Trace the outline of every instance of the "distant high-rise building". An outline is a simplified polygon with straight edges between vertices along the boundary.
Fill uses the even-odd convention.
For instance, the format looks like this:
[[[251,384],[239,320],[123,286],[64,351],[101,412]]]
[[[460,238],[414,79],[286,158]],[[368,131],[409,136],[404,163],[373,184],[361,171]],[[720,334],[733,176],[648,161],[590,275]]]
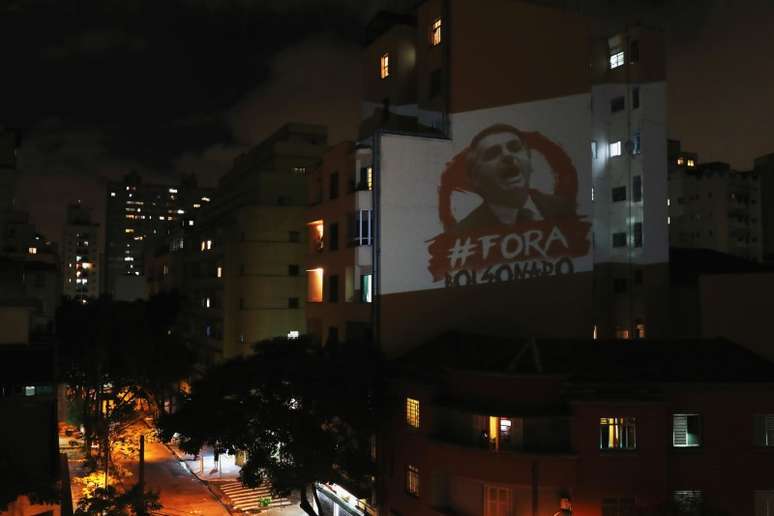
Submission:
[[[145,286],[143,277],[146,252],[178,225],[190,223],[192,212],[210,201],[211,189],[199,188],[193,176],[187,176],[177,185],[145,183],[135,171],[124,176],[122,181],[108,183],[107,190],[105,241],[104,291],[117,299],[131,299],[145,296]]]
[[[84,302],[98,297],[100,285],[99,279],[101,271],[99,236],[99,225],[92,221],[90,209],[78,202],[68,205],[62,243],[63,295]]]
[[[774,263],[774,153],[771,153],[754,159],[754,171],[759,177],[761,199],[762,241],[762,250],[761,252],[763,261],[770,263]]]
[[[667,199],[670,245],[674,247],[687,248],[709,249],[751,260],[760,261],[762,257],[762,246],[761,195],[759,175],[756,171],[736,172],[725,162],[699,163],[696,153],[681,152],[678,142],[670,142],[669,169],[669,195]]]

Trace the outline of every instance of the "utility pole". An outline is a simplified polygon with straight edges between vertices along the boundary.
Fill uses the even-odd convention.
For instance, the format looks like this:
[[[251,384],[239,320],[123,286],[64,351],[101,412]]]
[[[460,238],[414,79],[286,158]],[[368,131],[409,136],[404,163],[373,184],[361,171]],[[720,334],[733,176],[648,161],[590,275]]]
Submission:
[[[144,434],[140,434],[139,455],[139,467],[138,484],[140,487],[140,491],[143,492],[144,490],[144,484],[145,452],[145,439]]]

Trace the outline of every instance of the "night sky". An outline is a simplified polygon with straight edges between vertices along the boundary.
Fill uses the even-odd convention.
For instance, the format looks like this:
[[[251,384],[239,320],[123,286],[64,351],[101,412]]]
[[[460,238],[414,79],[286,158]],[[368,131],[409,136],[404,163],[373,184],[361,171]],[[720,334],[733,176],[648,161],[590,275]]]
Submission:
[[[364,23],[379,9],[400,9],[415,5],[415,0],[309,0],[0,0],[0,125],[24,129],[19,165],[23,175],[18,194],[19,207],[29,209],[43,233],[58,242],[66,203],[80,199],[102,213],[105,181],[136,169],[151,180],[176,181],[181,172],[196,172],[202,184],[214,185],[234,157],[289,120],[328,124],[330,143],[355,136],[361,91],[360,46]],[[774,151],[772,116],[774,112],[774,3],[766,0],[723,1],[719,0],[649,1],[648,16],[666,25],[668,46],[668,104],[670,137],[682,140],[684,148],[699,152],[701,161],[724,160],[739,168],[750,168],[754,157]],[[612,2],[618,9],[628,10],[627,1]]]

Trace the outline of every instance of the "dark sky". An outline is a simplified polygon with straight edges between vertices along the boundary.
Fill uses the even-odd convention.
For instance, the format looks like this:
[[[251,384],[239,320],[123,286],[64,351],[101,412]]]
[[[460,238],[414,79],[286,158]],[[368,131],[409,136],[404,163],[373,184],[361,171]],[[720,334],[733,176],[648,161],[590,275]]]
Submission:
[[[359,44],[363,25],[378,9],[403,8],[416,4],[415,0],[0,0],[0,125],[25,128],[19,163],[23,173],[17,199],[49,238],[59,241],[66,202],[82,199],[101,213],[105,181],[133,169],[158,180],[175,181],[181,172],[196,172],[203,184],[213,185],[235,156],[289,120],[328,124],[331,143],[351,137],[358,118],[361,84]],[[774,113],[774,4],[767,0],[650,0],[657,18],[666,24],[669,56],[669,133],[705,160],[725,160],[740,168],[750,167],[754,156],[774,151],[772,120]],[[625,10],[628,2],[621,0],[612,4]]]

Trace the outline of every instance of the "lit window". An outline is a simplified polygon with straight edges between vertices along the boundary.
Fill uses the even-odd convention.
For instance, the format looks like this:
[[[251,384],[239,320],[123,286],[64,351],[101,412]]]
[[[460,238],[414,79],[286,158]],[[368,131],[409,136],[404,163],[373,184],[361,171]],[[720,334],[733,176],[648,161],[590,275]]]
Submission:
[[[636,429],[636,418],[632,417],[604,417],[600,419],[600,449],[612,449],[629,450],[637,448]]]
[[[386,53],[381,56],[380,61],[380,76],[383,80],[389,76],[389,55],[390,54]]]
[[[597,325],[594,325],[593,328],[592,336],[595,341],[598,337],[598,330]]]
[[[695,167],[695,160],[693,159],[688,159],[686,164],[687,166],[687,167],[691,168]]]
[[[178,209],[177,212],[177,214],[184,214],[185,212],[184,210],[180,209]]]
[[[203,301],[203,304],[205,308],[210,308],[211,306],[211,298],[209,297],[205,297]]]
[[[441,32],[442,28],[442,22],[440,18],[434,20],[431,26],[430,35],[430,39],[431,45],[435,46],[440,44],[442,40],[442,36]]]
[[[420,404],[418,400],[410,398],[406,398],[406,421],[408,425],[418,429],[420,425]]]
[[[365,274],[361,276],[361,302],[368,303],[372,303],[372,274]]]
[[[619,141],[613,142],[609,144],[609,151],[610,157],[614,157],[621,156],[622,152],[622,147],[620,139]]]
[[[369,191],[373,189],[373,171],[372,167],[368,167],[367,170],[367,187]]]
[[[169,188],[168,192],[174,194],[178,193],[178,190],[174,188]]]
[[[667,219],[667,224],[670,225],[671,223],[671,217],[668,216]]]
[[[202,205],[198,203],[194,203],[193,206],[193,208],[200,208],[201,206]]]
[[[206,247],[208,250],[212,249],[212,242],[211,240],[207,240],[206,243]]]
[[[208,197],[202,197],[201,200],[205,202],[210,202],[210,198]]]
[[[206,243],[205,241],[201,241],[201,247],[200,245],[201,251],[204,251],[206,248]]]
[[[320,268],[307,270],[308,292],[307,300],[310,302],[323,302],[323,282],[324,270]]]
[[[116,193],[115,192],[111,192],[110,195],[112,197],[116,197]]]
[[[309,223],[308,225],[310,229],[310,241],[312,245],[312,249],[318,251],[322,251],[324,248],[324,224],[323,220],[317,220]]]
[[[130,256],[126,256],[125,258],[124,256],[124,261],[128,262],[130,261],[134,261],[134,258]]]
[[[25,396],[35,396],[36,392],[36,387],[34,386],[25,386]]]
[[[684,165],[685,161],[683,157],[678,157],[676,163],[679,167],[680,166]]]
[[[668,207],[671,206],[671,199],[669,198],[667,198],[667,205]]]
[[[620,328],[620,327],[616,329],[616,338],[619,339],[628,340],[630,337],[630,331],[626,328]]]
[[[37,254],[37,248],[35,247],[29,247],[28,249],[28,253],[32,255]]]
[[[419,468],[413,465],[408,465],[406,473],[406,489],[409,494],[415,496],[419,496]]]
[[[767,447],[774,447],[774,414],[756,414],[754,417],[754,443],[756,446]]]
[[[188,225],[190,226],[194,226],[194,219],[193,221],[192,219],[188,221]]]
[[[217,266],[217,270],[216,272],[217,278],[221,278],[222,276],[223,269],[222,266]]]
[[[287,337],[289,339],[298,339],[300,336],[300,332],[297,330],[292,330],[288,332]]]
[[[619,67],[624,64],[624,51],[617,50],[610,54],[609,63],[610,69],[614,69]]]
[[[700,414],[673,414],[673,447],[697,447],[701,445],[701,419]]]
[[[644,323],[643,322],[639,322],[635,324],[635,328],[634,335],[635,333],[635,338],[641,339],[646,337],[646,328]]]

